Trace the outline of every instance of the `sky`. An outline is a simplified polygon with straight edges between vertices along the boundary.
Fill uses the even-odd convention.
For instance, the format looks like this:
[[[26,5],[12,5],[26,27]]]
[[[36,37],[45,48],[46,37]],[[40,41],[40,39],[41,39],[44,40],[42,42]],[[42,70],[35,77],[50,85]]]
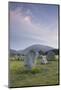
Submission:
[[[54,48],[58,48],[58,5],[49,5],[43,4],[45,5],[41,4],[26,3],[10,2],[9,5],[9,25],[10,41],[10,48],[12,49],[19,50],[24,49],[29,46],[37,44],[44,45],[46,45]]]

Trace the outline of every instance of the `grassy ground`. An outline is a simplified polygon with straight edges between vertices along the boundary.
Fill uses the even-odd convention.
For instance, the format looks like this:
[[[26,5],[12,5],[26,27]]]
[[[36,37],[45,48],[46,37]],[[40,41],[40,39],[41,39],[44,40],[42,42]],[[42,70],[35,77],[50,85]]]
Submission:
[[[23,61],[19,61],[15,60],[14,61],[10,60],[9,64],[10,62],[9,69],[10,69],[9,72],[9,82],[10,80],[9,85],[10,87],[14,87],[27,86],[31,86],[35,85],[33,86],[38,85],[50,85],[55,84],[53,85],[58,84],[59,80],[58,82],[58,60],[49,61],[49,63],[45,65],[40,64],[40,62],[38,58],[37,65],[31,70],[33,71],[27,71],[24,66],[24,62]]]

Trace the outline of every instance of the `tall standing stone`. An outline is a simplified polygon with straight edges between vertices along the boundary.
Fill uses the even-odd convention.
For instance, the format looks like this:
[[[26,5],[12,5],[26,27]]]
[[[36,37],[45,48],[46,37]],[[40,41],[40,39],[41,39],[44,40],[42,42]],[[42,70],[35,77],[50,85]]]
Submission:
[[[26,56],[25,62],[25,66],[26,66],[28,70],[31,70],[32,68],[35,64],[36,52],[32,50],[28,52]]]

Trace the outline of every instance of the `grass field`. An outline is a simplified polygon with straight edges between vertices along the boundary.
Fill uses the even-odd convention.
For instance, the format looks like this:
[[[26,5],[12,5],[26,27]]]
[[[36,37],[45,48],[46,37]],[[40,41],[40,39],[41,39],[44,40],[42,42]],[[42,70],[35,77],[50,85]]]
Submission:
[[[23,61],[11,60],[9,62],[9,87],[17,87],[28,86],[43,85],[53,85],[54,84],[55,85],[59,83],[58,78],[58,60],[49,61],[49,63],[45,65],[41,64],[40,63],[39,59],[38,58],[36,66],[31,70],[33,71],[27,71],[25,67],[24,66],[24,62]]]

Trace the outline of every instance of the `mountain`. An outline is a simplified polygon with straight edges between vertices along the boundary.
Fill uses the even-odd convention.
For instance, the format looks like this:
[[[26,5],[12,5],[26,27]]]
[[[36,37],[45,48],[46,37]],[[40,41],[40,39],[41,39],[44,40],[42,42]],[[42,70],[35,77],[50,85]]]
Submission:
[[[55,55],[58,55],[59,53],[59,49],[53,49],[48,51],[44,54],[46,54],[51,51],[55,53]]]
[[[10,56],[13,56],[17,54],[18,52],[16,50],[10,49],[10,53],[9,51]]]
[[[53,50],[54,48],[48,46],[42,45],[37,45],[39,44],[30,46],[23,50],[20,50],[19,53],[22,54],[26,55],[30,50],[35,50],[33,51],[39,52],[40,51],[44,53],[50,50]]]
[[[48,53],[46,52],[53,50],[56,54],[57,52],[58,51],[54,48],[48,46],[42,45],[36,44],[38,45],[33,45],[28,47],[23,50],[18,50],[18,51],[11,49],[10,50],[10,55],[26,55],[30,50],[34,50],[35,52],[39,52],[43,54],[44,53]]]
[[[59,49],[54,49],[52,50],[57,56],[59,53]]]

